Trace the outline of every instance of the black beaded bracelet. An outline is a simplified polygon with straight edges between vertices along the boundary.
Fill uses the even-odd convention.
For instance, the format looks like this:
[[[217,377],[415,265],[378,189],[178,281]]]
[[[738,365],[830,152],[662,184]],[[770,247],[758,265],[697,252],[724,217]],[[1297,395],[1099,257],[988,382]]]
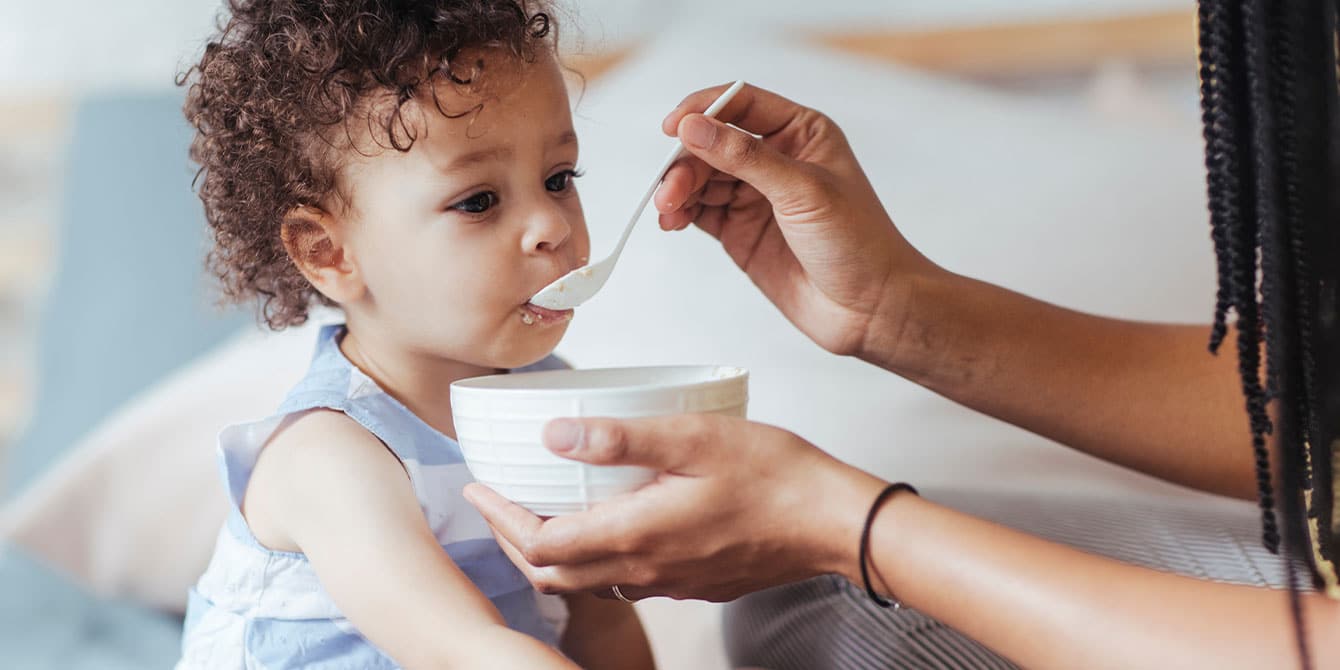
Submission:
[[[861,574],[865,588],[870,598],[878,605],[885,608],[893,607],[897,608],[901,607],[901,603],[888,601],[880,597],[873,588],[869,577],[868,560],[870,538],[873,521],[878,510],[887,498],[900,491],[907,491],[915,495],[919,495],[918,490],[911,485],[904,482],[897,482],[889,485],[882,490],[872,504],[866,518],[860,541],[858,556]]]

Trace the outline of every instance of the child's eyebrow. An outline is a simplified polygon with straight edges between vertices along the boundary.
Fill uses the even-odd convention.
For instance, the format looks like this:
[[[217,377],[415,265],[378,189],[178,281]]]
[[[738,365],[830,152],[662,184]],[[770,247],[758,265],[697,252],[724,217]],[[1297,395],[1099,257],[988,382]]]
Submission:
[[[458,156],[439,168],[439,172],[446,173],[461,171],[478,164],[492,162],[502,162],[510,159],[514,153],[511,147],[504,145],[477,150]],[[577,144],[578,138],[574,130],[567,130],[560,134],[555,141],[551,144],[551,148],[558,148]]]
[[[505,146],[499,146],[470,152],[455,158],[439,168],[439,172],[449,173],[463,170],[474,165],[482,163],[505,161],[513,155],[512,148]]]
[[[553,143],[552,147],[561,147],[573,144],[577,144],[578,138],[574,130],[568,130],[559,135],[558,140]]]
[[[502,162],[511,158],[514,152],[511,147],[504,145],[473,151],[454,158],[449,162],[439,167],[439,172],[446,173],[461,171],[478,164],[492,162]],[[551,148],[559,148],[577,144],[578,140],[575,131],[568,130],[561,133],[551,145]]]

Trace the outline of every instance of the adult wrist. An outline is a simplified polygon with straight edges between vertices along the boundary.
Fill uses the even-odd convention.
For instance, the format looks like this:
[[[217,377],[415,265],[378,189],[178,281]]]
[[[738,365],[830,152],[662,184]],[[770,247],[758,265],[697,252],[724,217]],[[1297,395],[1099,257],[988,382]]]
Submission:
[[[886,599],[880,595],[871,575],[878,572],[872,567],[874,559],[871,555],[871,537],[875,520],[880,509],[891,498],[900,493],[920,494],[916,488],[905,482],[896,482],[883,488],[871,504],[864,523],[858,551],[858,566],[863,586],[871,600],[880,607],[899,609],[902,605],[898,599]],[[885,591],[889,591],[886,583],[881,582]]]
[[[823,513],[817,516],[817,526],[812,530],[811,540],[818,539],[811,554],[815,557],[812,567],[815,574],[839,574],[858,583],[860,578],[858,561],[859,542],[870,503],[888,482],[852,466],[833,460],[833,468],[822,475],[822,481],[815,491],[816,498],[821,501]]]
[[[912,271],[894,271],[885,279],[880,301],[871,317],[856,353],[859,359],[906,377],[914,371],[928,367],[927,357],[931,352],[927,350],[924,339],[918,342],[935,324],[936,312],[934,308],[937,297],[949,293],[943,287],[952,275],[947,271],[926,260],[919,269]]]
[[[890,598],[897,598],[896,585],[890,584],[887,561],[881,571],[879,546],[888,547],[888,537],[899,538],[901,531],[898,527],[908,511],[913,509],[920,498],[917,488],[905,482],[892,483],[875,478],[873,488],[859,487],[854,492],[846,518],[855,520],[857,526],[854,534],[846,533],[842,540],[847,543],[840,555],[841,563],[826,572],[840,575],[855,585],[868,591],[872,590]],[[874,602],[887,606],[894,603],[885,604],[877,597]]]

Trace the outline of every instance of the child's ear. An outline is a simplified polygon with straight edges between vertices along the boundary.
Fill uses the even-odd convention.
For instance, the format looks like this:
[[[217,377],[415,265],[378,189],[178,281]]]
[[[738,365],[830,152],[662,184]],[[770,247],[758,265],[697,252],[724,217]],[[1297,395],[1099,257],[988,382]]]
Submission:
[[[324,210],[301,204],[288,213],[281,225],[281,239],[288,254],[304,277],[321,293],[337,303],[346,304],[360,297],[366,289],[348,246],[339,222]]]

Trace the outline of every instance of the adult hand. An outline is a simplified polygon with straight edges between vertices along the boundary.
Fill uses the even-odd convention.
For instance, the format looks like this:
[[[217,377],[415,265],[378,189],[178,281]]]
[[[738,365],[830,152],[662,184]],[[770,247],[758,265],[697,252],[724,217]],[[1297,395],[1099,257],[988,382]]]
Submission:
[[[663,131],[678,136],[692,155],[673,166],[654,199],[664,230],[679,230],[693,223],[718,239],[732,259],[801,331],[832,353],[861,355],[872,337],[884,338],[898,330],[917,277],[934,275],[938,269],[904,240],[880,202],[839,127],[825,115],[764,90],[747,85],[714,120],[701,114],[725,87],[706,89],[690,95],[663,120]]]
[[[662,471],[654,482],[636,491],[598,504],[588,511],[543,520],[480,484],[469,484],[464,493],[492,526],[502,547],[538,590],[548,593],[598,590],[618,585],[624,596],[636,599],[655,595],[723,601],[763,588],[830,572],[847,572],[859,540],[864,511],[883,484],[879,479],[839,462],[791,432],[741,419],[709,415],[683,415],[632,420],[568,419],[552,422],[545,431],[546,445],[560,455],[592,464],[642,465]]]

